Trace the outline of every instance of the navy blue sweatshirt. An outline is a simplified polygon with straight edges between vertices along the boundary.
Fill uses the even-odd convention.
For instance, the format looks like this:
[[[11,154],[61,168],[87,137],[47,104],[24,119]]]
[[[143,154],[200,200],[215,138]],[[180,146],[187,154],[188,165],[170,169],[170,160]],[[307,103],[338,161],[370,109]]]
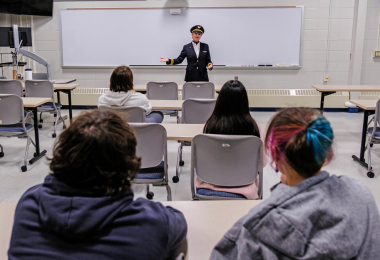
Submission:
[[[121,196],[105,196],[99,197],[90,191],[72,188],[59,181],[54,176],[50,175],[45,178],[45,183],[30,188],[22,197],[17,205],[8,256],[10,260],[17,259],[32,259],[36,260],[49,259],[169,259],[175,256],[178,249],[186,237],[187,227],[186,221],[182,213],[175,209],[141,198],[133,200],[133,192],[129,191]]]

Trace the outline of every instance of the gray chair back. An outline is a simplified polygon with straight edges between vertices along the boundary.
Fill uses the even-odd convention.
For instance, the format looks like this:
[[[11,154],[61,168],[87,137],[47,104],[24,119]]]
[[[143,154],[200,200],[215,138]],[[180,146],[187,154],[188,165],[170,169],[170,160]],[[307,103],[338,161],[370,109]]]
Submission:
[[[178,100],[178,85],[174,82],[149,82],[147,85],[147,91],[146,95],[149,100]]]
[[[127,122],[137,122],[135,123],[145,122],[145,111],[140,107],[128,107],[108,106],[101,106],[97,109],[104,111],[109,111],[118,112],[126,121]]]
[[[21,98],[15,95],[7,94],[0,94],[0,120],[2,125],[16,124],[23,120],[24,111],[23,102]]]
[[[211,82],[188,82],[183,85],[182,94],[182,99],[184,100],[197,98],[208,99],[214,99],[215,97],[215,87],[213,83]]]
[[[49,81],[37,80],[26,80],[25,83],[25,91],[26,97],[41,97],[52,98],[53,102],[55,102],[54,99],[54,88],[53,84]]]
[[[209,117],[211,116],[214,109],[216,103],[216,99],[188,99],[183,102],[182,107],[182,112],[181,123],[190,124],[205,124]]]
[[[136,151],[137,156],[141,157],[141,168],[145,168],[154,167],[158,165],[163,161],[165,162],[165,174],[167,171],[167,134],[166,130],[163,126],[159,124],[137,123],[131,123],[130,125],[134,132],[137,140],[137,144]]]
[[[23,96],[23,87],[21,82],[16,80],[0,80],[0,94],[12,94],[21,97]]]
[[[191,167],[192,191],[194,196],[194,173],[203,181],[216,185],[230,187],[242,186],[250,184],[254,182],[259,174],[260,178],[259,191],[259,198],[262,194],[263,152],[263,144],[260,138],[253,136],[214,135],[212,134],[201,134],[194,137],[192,142],[191,159]]]
[[[0,79],[8,79],[4,76],[0,76]]]
[[[33,73],[32,75],[32,79],[35,80],[48,80],[48,76],[47,73]]]

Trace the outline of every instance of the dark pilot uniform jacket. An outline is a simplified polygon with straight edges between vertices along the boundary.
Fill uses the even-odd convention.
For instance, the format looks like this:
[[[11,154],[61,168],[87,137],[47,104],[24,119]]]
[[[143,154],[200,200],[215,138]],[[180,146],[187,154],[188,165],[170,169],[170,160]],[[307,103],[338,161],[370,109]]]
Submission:
[[[192,42],[184,46],[183,49],[177,59],[171,59],[166,63],[169,65],[181,64],[185,58],[187,58],[188,66],[187,64],[185,80],[186,82],[199,81],[209,81],[208,75],[206,67],[211,63],[212,63],[210,55],[209,47],[207,44],[200,42],[200,48],[199,57],[197,58]]]

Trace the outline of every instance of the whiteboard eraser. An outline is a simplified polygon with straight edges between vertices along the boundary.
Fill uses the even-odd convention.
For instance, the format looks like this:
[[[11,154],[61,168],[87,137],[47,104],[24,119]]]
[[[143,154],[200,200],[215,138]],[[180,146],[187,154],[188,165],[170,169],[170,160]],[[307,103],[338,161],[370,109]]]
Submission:
[[[287,67],[287,64],[281,63],[277,63],[276,66],[279,67]]]
[[[299,67],[299,64],[290,64],[289,67]]]
[[[181,9],[170,9],[170,14],[173,15],[180,15],[181,13]]]

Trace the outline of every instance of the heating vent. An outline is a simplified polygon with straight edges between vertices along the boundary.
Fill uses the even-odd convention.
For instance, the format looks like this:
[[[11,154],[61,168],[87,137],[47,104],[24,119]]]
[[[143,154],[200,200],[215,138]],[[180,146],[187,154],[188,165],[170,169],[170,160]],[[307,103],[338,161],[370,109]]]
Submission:
[[[276,108],[294,106],[305,106],[318,108],[320,105],[320,100],[321,96],[318,91],[311,89],[247,89],[250,107],[257,107]],[[96,106],[100,96],[110,89],[106,88],[82,88],[78,87],[72,93],[72,104],[78,106]],[[344,103],[349,100],[349,96],[348,92],[338,92],[325,98],[325,108],[345,108]],[[372,95],[373,99],[380,99],[380,92],[362,92],[363,99],[370,99],[368,96],[363,95],[369,95],[369,93],[377,93]],[[61,93],[61,100],[62,104],[67,105],[67,95]],[[182,94],[179,90],[179,99],[182,99]]]
[[[360,92],[359,97],[360,100],[379,100],[380,98],[380,92],[378,91],[373,91],[369,92]]]

